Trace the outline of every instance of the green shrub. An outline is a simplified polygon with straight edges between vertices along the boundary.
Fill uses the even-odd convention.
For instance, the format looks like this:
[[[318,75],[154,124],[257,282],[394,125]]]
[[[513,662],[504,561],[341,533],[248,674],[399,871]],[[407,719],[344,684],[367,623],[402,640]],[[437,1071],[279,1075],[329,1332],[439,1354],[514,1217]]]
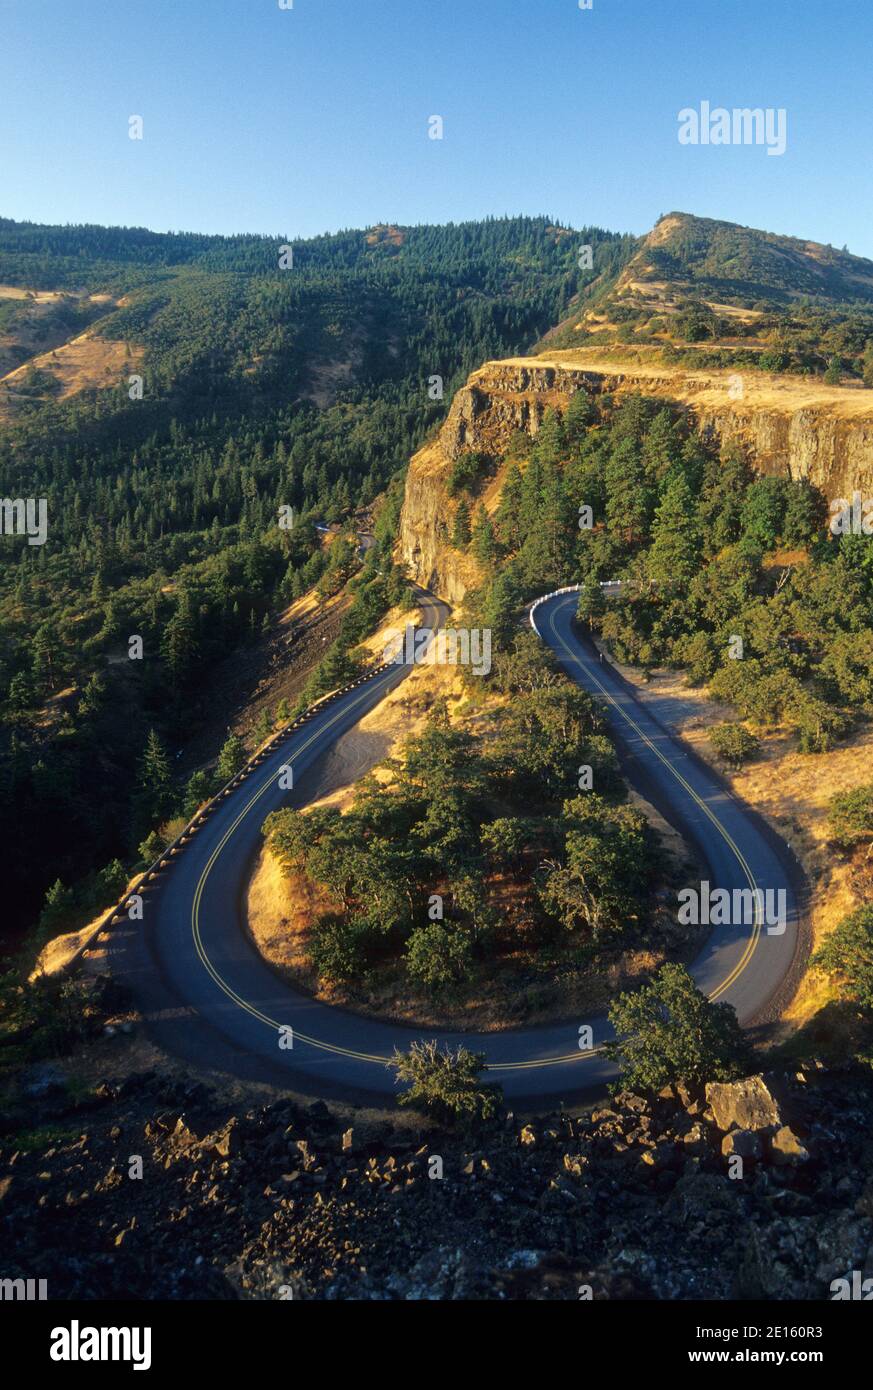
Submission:
[[[406,950],[406,965],[410,975],[434,995],[440,995],[468,979],[472,971],[473,959],[472,943],[468,934],[461,929],[449,927],[440,922],[433,922],[412,931]]]
[[[852,912],[842,920],[812,958],[811,964],[838,982],[843,995],[866,1012],[873,1011],[873,906],[867,905]]]
[[[369,930],[353,920],[348,920],[337,914],[329,913],[321,917],[314,925],[310,934],[309,947],[309,956],[321,979],[330,984],[340,984],[361,978],[368,968],[371,937]]]
[[[831,800],[829,810],[829,826],[831,834],[836,843],[845,848],[850,848],[854,845],[873,841],[873,784],[868,784],[836,795]]]
[[[454,498],[462,492],[474,493],[482,475],[487,467],[488,461],[486,456],[475,452],[467,452],[459,455],[454,462],[447,481],[447,490],[450,497]]]
[[[726,722],[711,728],[709,735],[709,741],[716,754],[732,767],[739,768],[745,762],[757,754],[760,746],[758,738],[754,735],[742,724]]]
[[[461,1046],[457,1050],[443,1049],[433,1040],[413,1043],[406,1054],[396,1050],[389,1064],[395,1072],[397,1083],[408,1083],[408,1089],[398,1097],[398,1104],[418,1106],[442,1122],[475,1125],[492,1121],[499,1112],[502,1096],[499,1086],[483,1084],[478,1077],[486,1062],[483,1055],[470,1053]]]
[[[674,964],[664,965],[650,984],[635,992],[622,993],[608,1012],[617,1037],[605,1047],[606,1054],[624,1067],[619,1089],[657,1090],[673,1082],[699,1083],[732,1080],[741,1074],[745,1053],[743,1037],[733,1008],[726,1003],[711,1003],[697,987],[685,967]]]

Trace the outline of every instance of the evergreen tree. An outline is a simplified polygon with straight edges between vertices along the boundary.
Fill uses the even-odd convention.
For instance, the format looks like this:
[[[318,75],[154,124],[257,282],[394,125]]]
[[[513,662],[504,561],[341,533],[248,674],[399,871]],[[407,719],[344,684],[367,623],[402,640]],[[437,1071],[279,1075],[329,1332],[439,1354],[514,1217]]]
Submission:
[[[822,493],[807,479],[798,479],[792,481],[787,493],[785,511],[782,526],[782,536],[787,546],[805,546],[811,544],[824,529],[827,519],[827,502]]]
[[[779,477],[768,476],[755,480],[747,489],[741,512],[741,523],[743,536],[765,551],[775,549],[782,534],[786,508],[786,480]]]
[[[625,437],[612,449],[605,471],[607,494],[607,521],[609,528],[629,542],[643,540],[648,531],[652,505],[652,494],[646,480],[638,445],[632,437]]]
[[[453,546],[458,549],[464,549],[469,544],[471,537],[470,510],[466,501],[462,498],[457,504],[452,539]]]
[[[203,803],[209,800],[212,793],[214,779],[205,770],[198,770],[193,773],[186,786],[183,811],[186,818],[191,819]]]
[[[566,458],[567,443],[562,414],[551,406],[545,411],[541,425],[535,439],[534,454],[542,465],[558,464]]]
[[[505,566],[497,574],[487,589],[483,607],[483,626],[492,630],[494,642],[502,644],[510,642],[515,629],[517,610],[522,600],[522,590],[515,570]]]
[[[647,476],[651,483],[659,484],[669,472],[680,464],[682,456],[681,439],[668,409],[662,409],[654,418],[646,433],[643,444],[642,459]]]
[[[674,475],[665,490],[656,512],[652,532],[652,543],[648,553],[648,575],[665,591],[675,589],[684,590],[699,569],[701,545],[693,497],[683,474],[679,472]]]
[[[44,904],[40,918],[40,926],[55,927],[69,917],[74,907],[74,896],[71,890],[64,885],[58,878],[45,894]]]
[[[170,760],[165,748],[154,728],[149,731],[144,752],[140,762],[137,791],[137,802],[141,823],[146,828],[167,817],[172,812],[174,799]]]
[[[219,785],[223,785],[231,779],[242,767],[246,761],[246,750],[242,741],[235,733],[230,732],[222,746],[217,763],[216,774]]]
[[[523,488],[523,480],[522,473],[517,463],[512,463],[507,470],[496,514],[497,531],[501,541],[511,551],[517,550],[521,542],[521,508]]]
[[[198,652],[198,647],[193,609],[193,600],[189,591],[183,591],[179,596],[174,613],[166,628],[162,645],[163,653],[172,675],[172,683],[174,688],[184,687],[192,675]]]
[[[493,524],[484,508],[480,503],[472,530],[471,550],[474,557],[483,568],[490,571],[498,557],[498,547]]]
[[[35,694],[31,678],[28,673],[22,671],[15,674],[10,682],[7,698],[8,707],[11,713],[20,714],[31,708],[35,702]]]
[[[33,672],[37,687],[53,692],[57,687],[56,677],[57,669],[58,639],[50,623],[43,623],[34,635],[33,648]]]
[[[522,478],[519,509],[518,526],[521,544],[535,532],[538,523],[542,499],[542,490],[544,478],[543,466],[538,456],[534,453]]]
[[[268,710],[264,707],[260,713],[254,727],[254,734],[256,742],[259,745],[269,738],[273,730],[273,722]]]
[[[596,417],[596,408],[585,390],[577,390],[570,400],[563,421],[567,447],[568,451],[577,456],[585,439],[588,428]]]
[[[744,493],[754,477],[741,446],[732,443],[723,448],[720,458],[709,460],[704,470],[703,485],[698,509],[702,532],[708,554],[713,555],[740,538]]]

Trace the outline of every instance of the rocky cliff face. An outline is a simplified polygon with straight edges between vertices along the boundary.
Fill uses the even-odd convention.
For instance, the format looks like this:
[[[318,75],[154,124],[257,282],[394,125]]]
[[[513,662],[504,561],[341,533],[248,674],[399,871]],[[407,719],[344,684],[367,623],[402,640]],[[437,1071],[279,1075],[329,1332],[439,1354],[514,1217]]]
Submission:
[[[406,565],[412,578],[450,603],[458,603],[477,580],[477,568],[469,557],[453,549],[449,543],[454,507],[448,496],[447,481],[454,455],[447,453],[443,442],[446,426],[438,441],[423,448],[412,460],[407,477],[404,502],[401,514],[398,559]]]
[[[746,409],[741,406],[719,412],[704,407],[697,412],[700,426],[724,438],[737,438],[749,446],[753,461],[762,473],[787,473],[794,478],[808,478],[821,489],[829,500],[841,497],[850,499],[855,488],[867,496],[873,488],[873,418],[838,418],[819,408],[803,407],[789,413],[776,410],[756,410],[753,405]],[[873,392],[856,393],[873,397]]]
[[[742,441],[760,473],[809,478],[830,499],[851,497],[854,489],[873,496],[873,390],[808,384],[803,379],[713,370],[696,372],[659,363],[631,365],[599,361],[585,352],[560,353],[484,364],[456,396],[438,439],[421,450],[410,463],[400,529],[399,556],[415,579],[451,602],[459,600],[476,577],[475,565],[448,545],[452,507],[445,486],[454,459],[468,450],[501,456],[517,429],[535,436],[549,406],[563,408],[578,389],[617,396],[636,391],[684,405],[702,430],[720,439]]]

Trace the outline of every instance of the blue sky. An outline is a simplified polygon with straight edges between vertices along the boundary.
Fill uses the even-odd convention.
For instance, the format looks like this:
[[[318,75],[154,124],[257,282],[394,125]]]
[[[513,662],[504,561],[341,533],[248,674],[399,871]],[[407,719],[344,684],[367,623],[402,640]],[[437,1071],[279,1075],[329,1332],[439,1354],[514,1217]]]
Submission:
[[[144,225],[158,230],[249,231],[299,236],[378,222],[441,222],[509,212],[546,213],[576,226],[595,223],[615,230],[645,232],[662,212],[678,209],[830,242],[873,257],[870,73],[873,7],[869,0],[594,0],[593,11],[580,11],[577,0],[295,0],[288,11],[275,0],[0,0],[3,59],[0,91],[0,214],[40,221]],[[783,157],[768,157],[763,147],[683,147],[677,140],[677,112],[706,100],[721,106],[786,107],[789,147]],[[444,117],[444,140],[427,139],[428,116]],[[144,117],[144,140],[128,139],[130,115]]]

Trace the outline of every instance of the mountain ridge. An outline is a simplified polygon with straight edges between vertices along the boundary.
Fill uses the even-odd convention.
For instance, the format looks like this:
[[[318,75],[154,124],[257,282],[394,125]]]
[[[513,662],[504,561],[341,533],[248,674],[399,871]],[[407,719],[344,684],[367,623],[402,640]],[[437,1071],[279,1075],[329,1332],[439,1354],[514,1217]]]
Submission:
[[[842,370],[862,377],[864,348],[873,341],[873,261],[821,243],[675,211],[661,216],[619,273],[576,301],[575,311],[546,334],[539,347],[569,347],[588,340],[652,346],[665,351],[721,351],[724,357],[763,358],[765,370],[823,372],[836,357]]]

